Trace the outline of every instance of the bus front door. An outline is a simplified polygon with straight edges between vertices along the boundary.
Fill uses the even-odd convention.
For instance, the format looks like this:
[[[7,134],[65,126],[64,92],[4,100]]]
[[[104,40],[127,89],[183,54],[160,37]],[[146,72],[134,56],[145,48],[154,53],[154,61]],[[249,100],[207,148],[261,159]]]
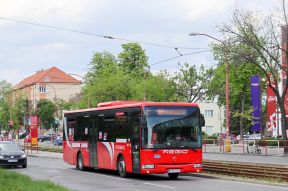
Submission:
[[[131,138],[132,150],[132,172],[135,173],[140,173],[140,136],[139,121],[131,121],[131,126],[132,134]]]
[[[88,143],[89,155],[90,167],[94,167],[97,168],[98,166],[97,149],[97,140],[98,136],[97,122],[96,118],[91,118],[89,121],[89,145]]]

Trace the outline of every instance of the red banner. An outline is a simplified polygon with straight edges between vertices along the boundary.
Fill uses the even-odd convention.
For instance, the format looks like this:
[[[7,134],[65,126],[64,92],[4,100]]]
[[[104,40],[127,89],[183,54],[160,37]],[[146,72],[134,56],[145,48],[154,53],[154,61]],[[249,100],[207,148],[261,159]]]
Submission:
[[[267,94],[267,131],[276,131],[277,127],[276,125],[276,121],[277,103],[277,99],[274,92],[273,91],[271,87],[267,86],[266,92]]]

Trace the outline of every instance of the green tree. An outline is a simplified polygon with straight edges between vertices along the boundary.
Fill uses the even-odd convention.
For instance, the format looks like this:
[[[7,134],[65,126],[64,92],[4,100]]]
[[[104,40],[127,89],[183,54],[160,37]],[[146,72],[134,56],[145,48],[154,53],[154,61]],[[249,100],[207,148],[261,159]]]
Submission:
[[[128,44],[123,44],[122,47],[123,51],[118,55],[120,62],[119,61],[120,66],[124,72],[131,74],[135,77],[139,78],[143,78],[148,75],[149,75],[149,71],[148,58],[145,53],[145,52],[142,48],[138,43],[126,43]]]
[[[238,58],[246,62],[253,64],[260,69],[264,73],[266,78],[268,81],[268,85],[273,91],[277,97],[277,101],[281,114],[281,122],[283,139],[285,140],[285,147],[284,151],[287,156],[288,154],[288,144],[287,139],[288,121],[285,116],[288,114],[285,110],[284,102],[288,87],[288,78],[283,81],[283,92],[278,88],[279,75],[279,71],[282,71],[287,77],[288,75],[288,67],[282,67],[281,62],[281,53],[285,54],[284,61],[287,61],[288,57],[287,58],[288,53],[287,50],[283,50],[280,42],[279,42],[281,35],[281,31],[279,26],[288,25],[286,12],[284,8],[283,14],[279,12],[275,18],[276,14],[267,16],[259,16],[259,12],[257,15],[250,11],[242,11],[236,10],[233,15],[232,23],[223,25],[220,29],[229,40],[229,42],[236,42],[241,43],[253,50],[248,52],[245,51],[235,52]],[[284,33],[284,36],[287,40],[288,33]],[[283,45],[287,46],[288,42],[286,41]],[[285,9],[285,1],[283,1],[283,6]],[[276,87],[272,85],[276,83]],[[255,60],[255,54],[257,55]]]
[[[85,85],[83,88],[83,92],[81,100],[78,106],[81,108],[94,107],[100,102],[120,100],[138,100],[163,101],[176,100],[175,91],[175,84],[168,74],[164,72],[158,75],[153,75],[150,73],[147,61],[148,59],[140,45],[136,43],[128,43],[123,45],[122,44],[123,51],[118,56],[120,61],[117,63],[115,58],[110,52],[99,53],[95,53],[92,59],[87,73],[85,77],[86,81]]]
[[[54,123],[55,117],[56,107],[54,103],[48,100],[41,100],[37,103],[36,110],[36,114],[38,115],[40,122],[41,127],[47,129],[51,128]]]
[[[77,107],[82,108],[92,107],[98,105],[96,104],[106,99],[107,98],[103,99],[107,94],[111,95],[113,90],[114,89],[108,89],[108,86],[105,90],[105,84],[107,81],[107,77],[111,78],[118,70],[119,72],[119,67],[114,56],[110,53],[109,52],[105,52],[101,53],[97,52],[98,53],[95,53],[88,67],[88,71],[86,75],[85,76],[85,85],[83,88],[82,97],[81,95],[81,100],[77,105]],[[110,81],[110,88],[113,81]],[[108,92],[105,91],[108,90]]]
[[[102,102],[120,100],[131,100],[133,92],[133,88],[135,84],[135,78],[121,70],[121,68],[117,65],[110,65],[100,70],[102,71],[93,79],[93,82],[88,83],[84,86],[83,91],[84,94],[82,100],[83,106],[90,107],[96,107],[97,103]]]
[[[4,80],[3,80],[1,81],[0,82],[0,129],[3,128],[8,127],[8,124],[10,120],[10,112],[11,106],[9,105],[8,100],[7,93],[11,90],[12,86],[13,85]]]
[[[5,98],[5,94],[7,94],[7,92],[11,90],[12,86],[12,84],[11,84],[5,80],[1,80],[3,81],[0,81],[0,100],[3,101],[4,101]]]
[[[93,84],[95,80],[96,79],[101,75],[104,70],[106,71],[108,67],[109,68],[113,70],[112,71],[117,69],[116,67],[117,63],[115,58],[111,53],[107,52],[100,53],[98,52],[96,53],[95,53],[89,65],[88,71],[86,75],[85,76],[85,83],[88,84]]]
[[[14,125],[14,129],[18,129],[20,127],[24,125],[24,117],[29,114],[27,112],[28,104],[28,100],[24,97],[19,97],[11,107],[12,107],[12,112]]]
[[[166,71],[163,71],[157,74],[153,75],[146,79],[143,79],[137,83],[134,89],[133,99],[136,100],[158,101],[177,101],[176,88],[176,84],[170,74]]]
[[[211,81],[209,85],[209,90],[208,95],[211,97],[209,98],[217,96],[218,100],[218,104],[221,106],[225,106],[226,103],[225,98],[225,87],[226,79],[225,62],[227,61],[229,65],[228,67],[229,85],[229,98],[231,114],[231,130],[235,132],[240,132],[241,138],[243,138],[244,125],[246,127],[245,131],[249,131],[248,127],[250,127],[251,123],[251,109],[250,81],[250,77],[254,75],[259,75],[261,79],[265,78],[265,74],[257,67],[253,64],[242,59],[238,55],[239,52],[246,52],[246,54],[252,54],[253,52],[250,48],[246,46],[242,43],[235,42],[233,43],[229,43],[229,48],[228,52],[224,44],[215,44],[211,47],[213,47],[214,58],[218,61],[218,67],[216,70],[215,75]],[[262,84],[261,92],[264,92],[264,84]],[[257,55],[254,55],[255,60],[257,60]],[[239,121],[235,118],[232,116],[239,118]]]
[[[9,106],[8,102],[6,102],[2,101],[1,103],[0,101],[0,124],[2,129],[7,128],[8,128],[8,123],[10,119],[10,113]]]
[[[179,64],[180,70],[176,74],[174,79],[176,83],[176,92],[179,97],[180,100],[190,102],[197,102],[198,100],[205,99],[205,95],[207,90],[207,86],[213,75],[213,69],[211,68],[206,69],[202,64],[198,70],[195,65],[188,65],[190,64],[186,63],[183,65]]]

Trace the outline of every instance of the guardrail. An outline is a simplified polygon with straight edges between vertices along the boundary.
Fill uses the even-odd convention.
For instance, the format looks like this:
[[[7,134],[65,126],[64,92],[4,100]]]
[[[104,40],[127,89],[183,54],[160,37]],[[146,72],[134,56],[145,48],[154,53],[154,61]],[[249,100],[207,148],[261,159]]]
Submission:
[[[255,178],[280,180],[280,181],[284,181],[288,182],[288,167],[283,165],[279,165],[257,164],[238,162],[222,161],[204,160],[203,163],[203,172],[206,172],[220,174],[237,176]]]
[[[284,148],[287,148],[288,146],[285,146],[285,141],[281,140],[231,140],[231,153],[246,154],[270,155],[275,156],[283,156],[284,154]],[[203,152],[225,153],[225,144],[223,139],[204,139],[203,142]],[[288,145],[288,140],[287,143]]]

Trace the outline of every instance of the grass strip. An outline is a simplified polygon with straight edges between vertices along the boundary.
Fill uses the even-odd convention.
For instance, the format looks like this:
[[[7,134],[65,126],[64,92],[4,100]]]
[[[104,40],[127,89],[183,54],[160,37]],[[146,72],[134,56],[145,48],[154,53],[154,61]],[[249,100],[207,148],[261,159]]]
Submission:
[[[8,170],[0,169],[0,191],[68,191],[70,190],[62,186],[58,185],[46,180],[33,180],[28,176],[24,175],[14,172]]]

